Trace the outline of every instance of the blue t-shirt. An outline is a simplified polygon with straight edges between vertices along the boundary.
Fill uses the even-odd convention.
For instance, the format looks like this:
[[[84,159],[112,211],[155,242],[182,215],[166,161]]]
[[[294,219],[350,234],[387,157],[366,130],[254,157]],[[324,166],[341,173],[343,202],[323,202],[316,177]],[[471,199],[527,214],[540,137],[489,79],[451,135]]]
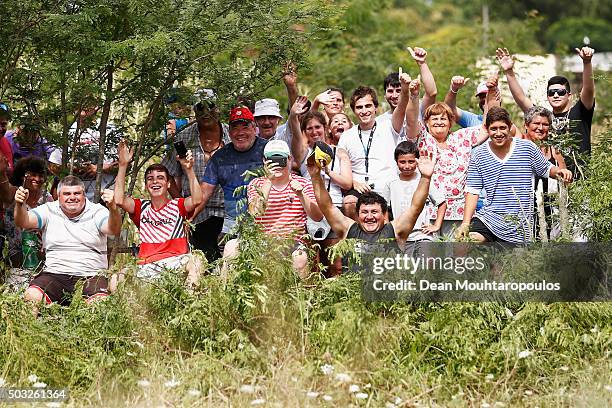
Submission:
[[[483,115],[478,115],[474,113],[458,109],[460,112],[460,117],[457,123],[460,127],[464,128],[482,125],[483,121]]]
[[[489,142],[482,144],[473,151],[469,165],[465,191],[477,195],[483,187],[487,195],[484,206],[476,212],[475,217],[481,220],[495,236],[505,241],[519,243],[531,241],[533,228],[534,194],[534,175],[543,178],[548,177],[552,164],[546,160],[538,147],[531,141],[513,138],[510,151],[503,161],[491,151]]]
[[[248,185],[249,181],[248,176],[244,173],[248,170],[252,171],[263,166],[263,153],[267,140],[257,137],[252,147],[246,151],[238,151],[233,147],[233,143],[227,144],[213,155],[208,164],[203,178],[199,181],[214,185],[220,185],[223,190],[226,217],[235,220],[237,216],[246,210],[246,205],[238,211],[237,204],[241,199],[246,199],[246,188],[242,189],[239,193],[235,194],[236,188]]]

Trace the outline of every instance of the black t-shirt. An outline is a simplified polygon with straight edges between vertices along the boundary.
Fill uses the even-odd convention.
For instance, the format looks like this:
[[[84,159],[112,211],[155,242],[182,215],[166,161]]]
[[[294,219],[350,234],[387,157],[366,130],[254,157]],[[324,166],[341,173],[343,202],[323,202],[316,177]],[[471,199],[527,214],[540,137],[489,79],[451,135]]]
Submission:
[[[573,107],[567,112],[554,114],[552,129],[553,133],[560,136],[570,134],[572,138],[572,145],[578,146],[578,153],[590,155],[591,149],[591,128],[595,105],[590,109],[584,106],[580,98]],[[572,154],[565,149],[562,149],[564,158],[569,169],[575,172],[575,161]],[[578,163],[583,165],[583,161],[579,159]]]
[[[362,260],[361,269],[356,265],[350,265],[347,259],[343,263],[348,266],[348,269],[354,272],[367,272],[368,275],[372,270],[372,262],[375,257],[392,257],[401,252],[397,242],[393,225],[387,222],[379,231],[371,233],[364,231],[356,221],[351,226],[347,234],[346,238],[352,238],[357,240],[356,252],[360,253]]]

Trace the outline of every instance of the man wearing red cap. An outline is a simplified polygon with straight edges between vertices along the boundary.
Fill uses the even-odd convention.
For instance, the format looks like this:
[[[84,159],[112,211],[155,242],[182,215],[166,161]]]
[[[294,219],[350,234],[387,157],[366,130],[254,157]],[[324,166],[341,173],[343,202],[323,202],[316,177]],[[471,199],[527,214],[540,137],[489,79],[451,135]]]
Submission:
[[[224,194],[225,216],[222,232],[227,234],[234,225],[237,217],[241,211],[237,209],[238,202],[246,197],[244,192],[234,195],[236,188],[247,185],[249,180],[245,180],[245,172],[262,166],[263,151],[267,141],[256,136],[256,126],[253,114],[247,107],[234,107],[230,112],[229,125],[229,134],[231,141],[215,153],[210,160],[204,175],[200,180],[203,194],[203,202],[200,207],[205,206],[215,190],[216,185],[220,185]]]

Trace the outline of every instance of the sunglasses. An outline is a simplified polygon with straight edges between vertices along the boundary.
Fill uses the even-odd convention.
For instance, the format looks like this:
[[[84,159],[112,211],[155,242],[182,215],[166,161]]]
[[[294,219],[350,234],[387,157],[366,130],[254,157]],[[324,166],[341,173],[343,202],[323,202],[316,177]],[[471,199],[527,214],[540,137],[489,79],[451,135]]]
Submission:
[[[562,88],[558,89],[548,89],[547,93],[548,97],[551,97],[555,95],[556,94],[559,96],[564,96],[569,93],[568,92],[566,88]]]

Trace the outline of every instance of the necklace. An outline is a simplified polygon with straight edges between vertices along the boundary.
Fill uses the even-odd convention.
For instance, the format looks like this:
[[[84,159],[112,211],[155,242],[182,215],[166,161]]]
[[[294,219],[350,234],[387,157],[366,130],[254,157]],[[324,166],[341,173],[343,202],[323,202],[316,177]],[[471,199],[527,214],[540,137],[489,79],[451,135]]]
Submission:
[[[222,147],[223,142],[221,140],[217,143],[216,147],[210,150],[207,150],[203,147],[202,146],[203,151],[207,154],[211,154],[216,151],[221,147]]]

